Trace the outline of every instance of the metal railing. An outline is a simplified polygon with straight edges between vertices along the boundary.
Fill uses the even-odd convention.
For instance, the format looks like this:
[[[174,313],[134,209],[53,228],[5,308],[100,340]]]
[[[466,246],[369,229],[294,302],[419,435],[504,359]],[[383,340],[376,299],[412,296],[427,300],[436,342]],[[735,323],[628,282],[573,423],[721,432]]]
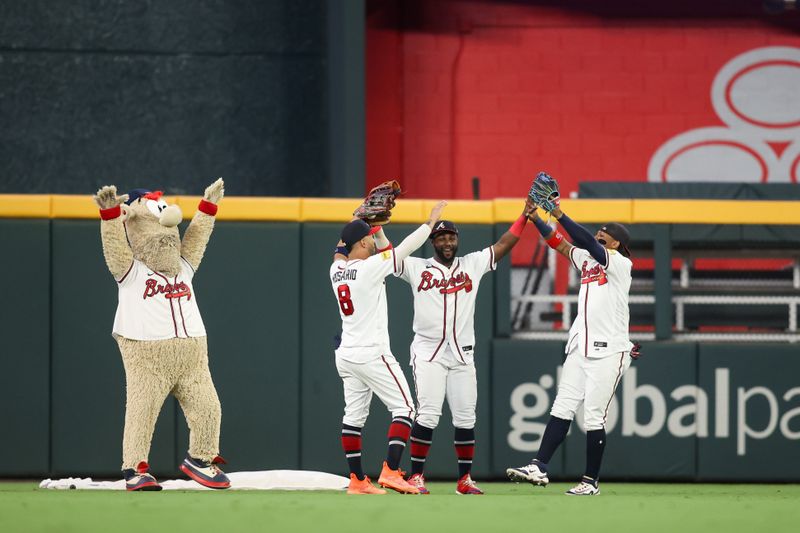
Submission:
[[[675,308],[675,331],[672,339],[687,341],[725,341],[800,342],[797,316],[800,296],[722,296],[674,295],[671,300]],[[686,305],[779,305],[786,306],[788,311],[787,329],[783,332],[767,333],[727,333],[685,332],[685,309]],[[572,321],[572,313],[571,304],[578,302],[578,295],[528,295],[512,296],[512,303],[562,303],[561,326],[559,330],[516,331],[511,335],[515,338],[553,340],[566,340],[566,336]],[[655,295],[631,295],[629,299],[630,304],[655,304]],[[656,338],[653,332],[641,332],[634,335],[637,339],[650,340]]]

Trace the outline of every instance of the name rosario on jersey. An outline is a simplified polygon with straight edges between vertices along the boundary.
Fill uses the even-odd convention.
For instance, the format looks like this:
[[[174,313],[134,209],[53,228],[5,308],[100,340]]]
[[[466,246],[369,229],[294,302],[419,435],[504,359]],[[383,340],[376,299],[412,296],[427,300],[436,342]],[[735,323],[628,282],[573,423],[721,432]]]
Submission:
[[[421,273],[421,280],[417,290],[419,292],[434,289],[439,289],[438,293],[445,294],[450,294],[455,293],[461,290],[465,290],[465,292],[471,292],[473,288],[473,284],[471,279],[468,274],[462,272],[455,276],[448,279],[435,279],[431,271],[426,270]]]
[[[608,283],[607,275],[601,265],[596,265],[590,269],[587,269],[588,261],[584,261],[581,270],[581,284],[586,284],[597,281],[599,286]]]
[[[358,271],[354,269],[347,269],[347,270],[336,272],[332,277],[333,283],[337,283],[343,281],[352,281],[356,280]]]
[[[172,299],[184,297],[191,301],[191,291],[188,285],[181,281],[175,284],[167,283],[165,285],[158,283],[157,279],[150,278],[145,281],[145,289],[143,295],[143,300],[160,294],[164,294],[165,298]]]

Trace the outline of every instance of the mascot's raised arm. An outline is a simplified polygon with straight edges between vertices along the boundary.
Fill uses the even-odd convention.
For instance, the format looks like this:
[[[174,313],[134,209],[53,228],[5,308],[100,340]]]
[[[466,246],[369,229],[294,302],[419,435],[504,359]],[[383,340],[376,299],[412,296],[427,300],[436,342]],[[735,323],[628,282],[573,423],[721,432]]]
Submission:
[[[219,455],[221,407],[209,370],[206,333],[192,285],[193,276],[201,261],[214,226],[218,205],[224,194],[224,180],[218,179],[206,189],[205,194],[181,241],[178,226],[182,219],[180,207],[165,202],[162,191],[136,189],[120,196],[114,186],[104,186],[93,198],[100,209],[102,246],[106,262],[119,287],[119,300],[112,332],[121,352],[126,378],[126,409],[123,442],[123,472],[128,490],[160,490],[161,486],[149,471],[148,457],[156,421],[166,398],[171,392],[180,403],[190,430],[189,451],[179,468],[192,479],[209,488],[224,489],[231,484],[218,465],[224,462]]]

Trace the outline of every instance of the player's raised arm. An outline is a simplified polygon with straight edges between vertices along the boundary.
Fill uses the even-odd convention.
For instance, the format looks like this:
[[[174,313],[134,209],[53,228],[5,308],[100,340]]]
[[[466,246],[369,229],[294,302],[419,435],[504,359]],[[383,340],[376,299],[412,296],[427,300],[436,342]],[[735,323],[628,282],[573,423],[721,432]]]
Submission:
[[[572,239],[575,246],[587,250],[595,260],[602,265],[606,265],[608,258],[605,248],[584,228],[570,219],[560,208],[560,193],[557,181],[545,172],[539,172],[536,177],[529,192],[529,197],[533,204],[556,217],[559,222]],[[533,220],[550,247],[555,249],[567,257],[573,246],[563,243],[563,236],[558,232],[553,232],[547,224],[537,217]]]
[[[558,206],[552,213],[556,218],[560,224],[571,237],[575,246],[587,250],[596,261],[602,265],[607,266],[608,256],[606,250],[595,238],[591,233],[582,226],[570,219]]]
[[[519,240],[527,222],[530,214],[534,212],[536,208],[529,199],[526,199],[525,206],[521,215],[493,246],[493,250],[495,258],[494,262],[499,262],[503,257],[509,253]]]
[[[392,249],[392,244],[384,232],[382,224],[374,235],[374,237],[376,244],[378,254],[379,253]]]
[[[395,258],[398,264],[422,246],[428,238],[435,224],[440,220],[442,212],[447,203],[446,201],[439,201],[431,211],[429,219],[427,223],[422,225],[416,230],[404,239],[399,245],[394,248]]]
[[[565,240],[562,234],[556,229],[552,228],[540,218],[536,209],[535,208],[529,216],[529,219],[533,222],[544,239],[547,245],[566,257],[569,258],[570,251],[573,247],[569,241]]]

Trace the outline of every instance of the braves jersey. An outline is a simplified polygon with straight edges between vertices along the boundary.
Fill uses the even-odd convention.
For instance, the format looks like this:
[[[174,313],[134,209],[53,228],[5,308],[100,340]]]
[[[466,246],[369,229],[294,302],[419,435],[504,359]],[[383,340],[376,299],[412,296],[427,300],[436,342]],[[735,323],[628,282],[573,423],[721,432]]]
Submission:
[[[465,364],[472,362],[475,343],[474,324],[474,308],[480,281],[484,274],[497,268],[493,247],[489,246],[483,250],[455,258],[449,269],[432,258],[425,259],[409,257],[402,261],[396,275],[410,284],[414,298],[414,314],[413,329],[415,333],[414,345],[415,355],[433,361],[448,345],[461,362]]]
[[[118,305],[113,327],[113,334],[134,340],[162,340],[176,337],[181,338],[206,336],[206,333],[194,293],[192,283],[194,272],[186,260],[181,257],[181,271],[177,276],[169,277],[161,273],[150,270],[144,263],[134,259],[129,270],[118,282]]]
[[[606,264],[599,264],[587,250],[574,247],[570,251],[569,256],[571,263],[581,274],[581,284],[578,299],[578,313],[570,329],[566,352],[568,354],[575,346],[583,357],[599,358],[631,350],[633,345],[629,339],[629,293],[632,277],[632,261],[614,250],[606,250]]]
[[[334,294],[336,296],[342,321],[342,341],[335,354],[344,360],[358,363],[365,362],[390,352],[385,277],[395,272],[397,267],[395,250],[391,249],[362,260],[335,260],[330,269],[330,277]]]

